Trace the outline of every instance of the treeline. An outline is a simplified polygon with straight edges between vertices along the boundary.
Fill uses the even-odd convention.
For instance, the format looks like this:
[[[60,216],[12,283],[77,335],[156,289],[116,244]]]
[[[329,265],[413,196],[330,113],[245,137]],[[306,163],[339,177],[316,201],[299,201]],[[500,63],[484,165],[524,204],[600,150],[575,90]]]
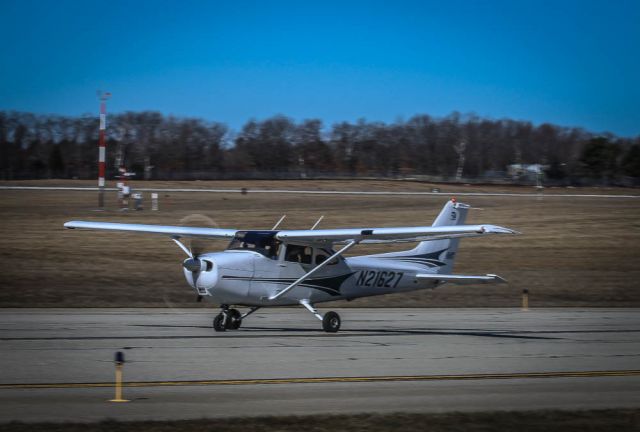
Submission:
[[[544,166],[545,181],[561,184],[637,184],[640,177],[640,137],[622,138],[611,135],[596,135],[582,129],[504,119],[496,120],[454,113],[442,118],[420,115],[390,124],[364,121],[335,123],[326,129],[321,120],[314,119],[297,122],[281,115],[261,121],[249,120],[239,132],[230,131],[225,124],[193,118],[178,118],[154,112],[129,112],[109,115],[107,123],[107,153],[108,177],[113,178],[121,164],[141,179],[305,178],[338,176],[426,178],[445,180],[468,179],[490,180],[508,178],[508,167],[513,164],[539,164]],[[95,116],[71,117],[0,111],[0,178],[6,180],[40,178],[70,178],[91,179],[97,177],[97,147],[99,122]]]

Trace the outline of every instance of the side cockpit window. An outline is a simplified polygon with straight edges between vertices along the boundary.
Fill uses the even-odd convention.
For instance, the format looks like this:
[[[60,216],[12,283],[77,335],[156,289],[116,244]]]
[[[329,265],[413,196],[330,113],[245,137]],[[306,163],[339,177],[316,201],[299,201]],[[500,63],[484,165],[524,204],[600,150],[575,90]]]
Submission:
[[[274,240],[273,243],[266,245],[265,248],[266,256],[272,259],[277,260],[282,246],[282,242]]]
[[[279,251],[281,246],[281,242],[275,239],[276,231],[247,231],[245,232],[238,232],[227,248],[227,250],[244,250],[257,252],[271,259],[277,259]]]

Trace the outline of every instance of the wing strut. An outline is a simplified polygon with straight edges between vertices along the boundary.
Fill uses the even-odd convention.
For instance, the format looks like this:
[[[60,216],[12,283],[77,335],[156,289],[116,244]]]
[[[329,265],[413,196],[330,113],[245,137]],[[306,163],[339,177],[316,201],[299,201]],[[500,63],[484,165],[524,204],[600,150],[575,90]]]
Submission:
[[[276,230],[276,229],[282,222],[286,217],[286,214],[283,214],[282,216],[276,223],[273,227],[272,230]]]
[[[341,249],[335,253],[301,277],[281,291],[269,297],[270,301],[276,300],[291,290],[314,274],[321,269],[330,263],[331,261],[340,256],[354,246],[359,243],[359,240],[352,240],[346,245]]]
[[[320,223],[323,220],[324,216],[325,215],[321,215],[319,219],[316,222],[310,229],[310,230],[314,230]]]

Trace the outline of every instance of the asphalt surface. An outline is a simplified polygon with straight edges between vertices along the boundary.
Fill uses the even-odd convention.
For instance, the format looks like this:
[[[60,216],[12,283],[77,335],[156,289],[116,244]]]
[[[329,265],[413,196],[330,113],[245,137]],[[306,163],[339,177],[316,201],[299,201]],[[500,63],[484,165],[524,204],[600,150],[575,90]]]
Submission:
[[[524,311],[510,309],[338,309],[344,321],[340,334],[322,333],[319,321],[303,309],[262,309],[247,319],[240,330],[216,334],[210,326],[214,310],[138,309],[0,309],[0,421],[92,421],[106,419],[173,419],[232,416],[405,411],[421,412],[542,409],[574,409],[640,407],[640,309],[552,309]],[[125,353],[125,403],[108,403],[113,396],[114,352]]]

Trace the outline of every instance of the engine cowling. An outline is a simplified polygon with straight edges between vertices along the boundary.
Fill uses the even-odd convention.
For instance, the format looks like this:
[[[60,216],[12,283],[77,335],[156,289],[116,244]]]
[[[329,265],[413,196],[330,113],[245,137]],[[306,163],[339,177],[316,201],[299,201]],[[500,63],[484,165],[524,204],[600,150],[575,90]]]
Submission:
[[[182,264],[185,277],[190,286],[194,288],[199,295],[210,295],[209,291],[214,288],[218,280],[218,270],[214,261],[206,258],[188,258]]]

